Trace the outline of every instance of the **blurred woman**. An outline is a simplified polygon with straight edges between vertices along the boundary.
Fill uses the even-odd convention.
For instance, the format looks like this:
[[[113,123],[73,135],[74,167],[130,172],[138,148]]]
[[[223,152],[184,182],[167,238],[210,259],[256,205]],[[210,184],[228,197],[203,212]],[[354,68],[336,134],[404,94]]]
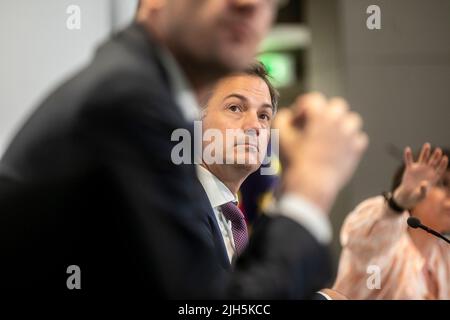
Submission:
[[[411,149],[407,147],[404,152],[404,164],[398,171],[394,179],[392,192],[384,196],[378,196],[364,201],[348,216],[341,231],[341,243],[343,247],[337,278],[334,289],[353,299],[450,299],[450,245],[420,229],[408,228],[407,220],[410,215],[417,217],[425,225],[441,233],[450,231],[450,169],[448,165],[449,151],[436,148],[433,153],[428,143],[423,146],[418,159],[414,161]]]

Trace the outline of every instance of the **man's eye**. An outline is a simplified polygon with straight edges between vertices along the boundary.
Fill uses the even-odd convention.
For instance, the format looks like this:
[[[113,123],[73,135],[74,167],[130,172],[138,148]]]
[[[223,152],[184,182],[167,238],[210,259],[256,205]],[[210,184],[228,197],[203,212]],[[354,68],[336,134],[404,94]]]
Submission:
[[[267,121],[270,121],[271,118],[270,117],[268,114],[262,114],[261,113],[260,118]]]
[[[235,105],[232,105],[228,107],[229,110],[233,112],[237,112],[241,111],[241,108],[239,106]]]

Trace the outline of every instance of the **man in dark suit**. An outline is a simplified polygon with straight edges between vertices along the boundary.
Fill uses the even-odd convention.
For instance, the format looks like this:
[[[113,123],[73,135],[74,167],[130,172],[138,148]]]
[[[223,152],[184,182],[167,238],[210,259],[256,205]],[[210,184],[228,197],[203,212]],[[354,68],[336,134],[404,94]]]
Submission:
[[[143,293],[150,298],[306,298],[323,285],[330,275],[326,245],[314,231],[319,227],[306,227],[292,215],[292,207],[281,200],[275,212],[260,222],[246,251],[232,273],[222,266],[216,248],[209,204],[197,180],[194,165],[174,165],[170,155],[175,143],[171,139],[172,132],[180,128],[190,129],[197,110],[196,101],[220,77],[235,70],[240,70],[252,60],[259,42],[268,29],[276,8],[276,0],[228,1],[164,1],[142,0],[138,17],[139,22],[116,35],[100,47],[91,63],[49,96],[28,120],[9,146],[1,161],[0,174],[0,237],[2,288],[21,289],[49,293],[72,292],[67,287],[68,267],[75,264],[81,271],[81,292],[90,294]],[[359,121],[354,121],[345,132],[341,128],[350,123],[344,103],[327,108],[325,99],[316,95],[309,101],[299,102],[304,111],[300,114],[286,111],[280,120],[287,132],[281,143],[289,164],[286,168],[285,191],[292,198],[296,194],[327,213],[338,191],[354,170],[364,146]],[[306,114],[309,120],[301,146],[302,160],[298,161],[299,131],[293,123],[297,116],[303,118]],[[323,139],[324,134],[333,135],[333,144]],[[316,176],[320,169],[325,169],[323,175]],[[333,177],[325,187],[322,182]]]

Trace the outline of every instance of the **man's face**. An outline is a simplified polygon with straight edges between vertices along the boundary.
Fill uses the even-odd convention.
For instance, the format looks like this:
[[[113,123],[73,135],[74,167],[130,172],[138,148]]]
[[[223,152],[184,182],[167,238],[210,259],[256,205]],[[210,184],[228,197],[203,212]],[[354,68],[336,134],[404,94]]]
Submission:
[[[430,189],[425,199],[419,203],[414,210],[414,214],[420,219],[423,224],[441,232],[446,232],[450,231],[450,188],[449,184],[450,180],[450,172],[448,169],[442,179],[438,183],[438,184]]]
[[[279,0],[166,0],[164,13],[165,37],[168,45],[175,54],[198,67],[211,68],[211,72],[218,70],[225,72],[241,70],[251,62],[256,55],[260,42],[267,34],[274,18]],[[198,70],[203,73],[208,70]]]
[[[239,74],[224,78],[217,83],[204,111],[203,124],[204,138],[208,129],[216,129],[223,138],[223,142],[217,142],[216,138],[203,142],[203,150],[207,147],[211,150],[216,149],[219,154],[214,154],[223,163],[227,163],[250,174],[258,169],[266,153],[273,113],[269,89],[266,83],[260,77],[243,74]]]

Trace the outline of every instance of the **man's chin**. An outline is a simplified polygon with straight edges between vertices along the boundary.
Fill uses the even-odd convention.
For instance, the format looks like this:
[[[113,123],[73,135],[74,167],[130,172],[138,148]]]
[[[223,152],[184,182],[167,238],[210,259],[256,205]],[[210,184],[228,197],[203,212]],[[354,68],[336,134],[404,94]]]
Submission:
[[[234,163],[239,164],[247,164],[255,166],[260,166],[261,164],[259,160],[259,155],[258,151],[255,147],[251,146],[246,146],[245,149],[240,151],[238,150],[235,151],[233,159],[229,159]]]
[[[250,174],[258,170],[260,166],[261,165],[254,164],[244,163],[246,164],[241,164],[235,163],[233,166],[233,167],[242,172],[244,172],[248,174]]]
[[[235,158],[233,162],[233,166],[240,170],[245,171],[252,173],[258,170],[261,165],[261,164],[256,157],[251,156],[251,157],[246,156],[246,157],[239,161]]]
[[[222,48],[221,61],[223,66],[227,69],[232,72],[236,72],[244,70],[254,61],[254,55],[249,54],[250,50],[242,44],[229,44],[226,49]]]

